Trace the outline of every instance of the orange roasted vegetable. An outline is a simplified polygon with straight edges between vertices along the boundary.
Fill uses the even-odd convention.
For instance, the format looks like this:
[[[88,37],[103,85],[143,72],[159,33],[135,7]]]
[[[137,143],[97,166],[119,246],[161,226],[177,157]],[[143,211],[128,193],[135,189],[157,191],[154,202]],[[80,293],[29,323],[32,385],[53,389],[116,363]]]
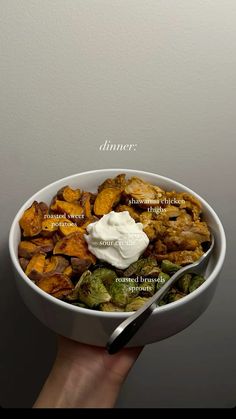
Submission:
[[[73,271],[71,265],[70,265],[63,271],[64,272],[62,273],[70,278],[72,277],[73,273]]]
[[[71,260],[71,266],[74,274],[78,275],[79,277],[83,274],[82,273],[89,269],[91,263],[89,260],[85,260],[74,257],[72,257]]]
[[[57,224],[60,220],[60,219],[55,217],[51,217],[49,218],[45,218],[42,223],[42,234],[46,236],[51,237],[56,230],[57,232],[58,227]]]
[[[73,190],[70,186],[67,185],[62,188],[57,192],[57,196],[59,200],[63,200],[70,203],[73,202],[78,201],[81,195],[81,193],[79,189],[77,189]]]
[[[121,195],[121,189],[115,188],[104,188],[98,194],[95,201],[94,206],[94,211],[95,215],[101,216],[110,212],[115,205],[119,202]]]
[[[18,246],[18,256],[21,257],[29,259],[37,252],[39,251],[39,249],[37,245],[29,241],[28,241],[24,240],[26,241],[21,241]]]
[[[42,237],[38,237],[31,240],[31,242],[37,246],[43,252],[47,253],[53,250],[54,245],[53,240],[52,238]]]
[[[44,273],[53,273],[57,272],[58,273],[62,273],[69,265],[69,261],[62,256],[52,256],[51,258],[46,260],[45,268],[44,269]]]
[[[89,252],[87,244],[84,238],[83,234],[75,232],[76,233],[72,233],[69,235],[64,237],[56,243],[56,244],[53,251],[54,254],[63,254],[68,256],[72,256],[91,261],[93,263],[95,263],[96,259],[94,255],[93,255]]]
[[[73,284],[68,276],[61,273],[54,273],[50,274],[47,274],[43,275],[41,279],[37,282],[37,285],[43,290],[49,294],[57,298],[62,298],[67,295],[70,294],[74,287]]]
[[[34,281],[36,281],[40,279],[42,277],[44,269],[45,263],[46,254],[44,253],[38,253],[34,255],[29,262],[26,268],[25,273],[28,277]]]
[[[80,204],[76,203],[70,203],[65,201],[61,201],[57,199],[56,199],[54,203],[51,205],[50,209],[55,213],[61,214],[65,214],[66,218],[76,223],[81,222],[81,218],[83,221],[84,215],[83,207]]]
[[[21,257],[20,256],[19,261],[21,268],[25,271],[27,266],[29,262],[29,260],[25,258]]]
[[[43,213],[37,201],[34,201],[32,205],[26,210],[25,211],[19,222],[20,226],[21,227],[23,231],[23,235],[26,237],[30,237],[38,235],[41,231],[42,227],[43,215]]]
[[[83,208],[85,217],[88,218],[91,216],[91,206],[90,202],[91,194],[88,192],[83,192],[83,193],[80,199],[81,204]]]

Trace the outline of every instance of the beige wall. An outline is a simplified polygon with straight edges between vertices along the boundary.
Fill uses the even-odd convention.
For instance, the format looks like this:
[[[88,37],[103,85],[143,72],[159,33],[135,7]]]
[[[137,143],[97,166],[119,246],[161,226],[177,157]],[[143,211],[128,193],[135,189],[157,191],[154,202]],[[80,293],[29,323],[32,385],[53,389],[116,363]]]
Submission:
[[[0,98],[1,164],[0,168],[1,212],[0,260],[1,266],[0,311],[1,326],[0,361],[0,404],[7,407],[31,405],[50,367],[55,351],[55,338],[24,307],[15,289],[8,258],[7,239],[10,223],[16,211],[26,198],[43,186],[61,177],[91,168],[124,167],[148,170],[174,178],[184,183],[205,197],[222,218],[228,234],[228,258],[216,296],[208,311],[191,327],[177,336],[146,348],[125,385],[118,406],[127,407],[139,406],[150,407],[229,407],[235,404],[235,332],[232,327],[235,316],[235,255],[232,246],[235,230],[235,216],[232,208],[235,203],[235,187],[232,181],[235,177],[236,91],[236,2],[231,0],[15,0],[0,0],[1,27]],[[116,143],[138,143],[136,152],[117,153],[99,152],[97,147],[106,140]]]

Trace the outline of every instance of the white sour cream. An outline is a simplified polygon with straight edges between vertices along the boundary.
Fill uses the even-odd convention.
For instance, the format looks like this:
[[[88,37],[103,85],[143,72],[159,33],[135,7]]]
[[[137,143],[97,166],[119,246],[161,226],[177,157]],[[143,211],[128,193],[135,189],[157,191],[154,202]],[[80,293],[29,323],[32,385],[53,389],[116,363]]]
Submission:
[[[111,211],[111,212],[103,216],[99,221],[92,223],[87,226],[88,235],[84,236],[89,248],[90,252],[94,254],[100,260],[107,262],[117,268],[124,269],[137,260],[149,244],[149,240],[147,236],[143,231],[143,227],[142,223],[136,223],[130,215],[128,211],[118,212]]]

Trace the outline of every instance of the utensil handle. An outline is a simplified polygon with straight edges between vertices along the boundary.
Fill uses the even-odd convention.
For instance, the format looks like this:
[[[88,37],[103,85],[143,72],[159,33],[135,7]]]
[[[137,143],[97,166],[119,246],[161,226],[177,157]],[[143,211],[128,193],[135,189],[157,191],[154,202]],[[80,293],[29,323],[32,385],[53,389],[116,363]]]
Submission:
[[[139,329],[148,317],[149,317],[157,305],[153,304],[140,314],[140,312],[136,313],[129,318],[122,322],[122,329],[116,328],[112,335],[111,335],[106,347],[109,354],[113,354],[117,352],[125,346],[135,334]]]

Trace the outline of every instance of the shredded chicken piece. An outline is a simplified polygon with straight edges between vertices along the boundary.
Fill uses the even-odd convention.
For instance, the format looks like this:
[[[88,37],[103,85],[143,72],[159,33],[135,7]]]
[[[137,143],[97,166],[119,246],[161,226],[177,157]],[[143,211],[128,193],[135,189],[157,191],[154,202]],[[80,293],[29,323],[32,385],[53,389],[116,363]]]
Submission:
[[[177,251],[164,254],[157,254],[155,255],[158,261],[160,261],[166,259],[176,264],[182,265],[186,265],[187,264],[192,263],[199,259],[203,254],[204,253],[201,247],[202,246],[198,246],[194,251],[188,250]]]

